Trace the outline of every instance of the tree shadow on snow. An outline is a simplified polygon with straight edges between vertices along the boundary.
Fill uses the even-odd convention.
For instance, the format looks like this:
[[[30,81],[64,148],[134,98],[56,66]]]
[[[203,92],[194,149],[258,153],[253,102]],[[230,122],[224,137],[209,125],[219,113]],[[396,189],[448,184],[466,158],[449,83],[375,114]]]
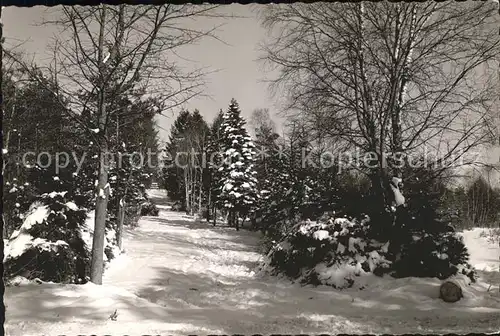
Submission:
[[[238,232],[235,228],[224,225],[220,225],[214,226],[210,223],[194,220],[190,216],[186,216],[185,220],[163,218],[159,217],[153,217],[155,222],[161,225],[166,225],[176,227],[181,227],[192,230],[209,230],[218,233],[226,235],[230,237],[232,241],[247,244],[250,240],[254,240],[256,244],[262,235],[260,232],[251,231],[243,229],[240,229]]]
[[[146,320],[165,321],[166,317],[164,310],[151,304],[147,300],[143,300],[134,296],[120,295],[90,295],[85,291],[80,291],[80,287],[84,285],[40,284],[42,285],[32,284],[11,288],[7,287],[5,296],[7,304],[6,317],[7,322],[25,321],[48,322],[59,323],[81,321],[108,321],[115,310],[119,313],[125,311],[129,314],[136,316],[137,320]],[[9,305],[16,308],[9,310]]]
[[[142,288],[136,292],[138,296],[165,307],[170,317],[177,321],[192,324],[201,328],[207,328],[220,330],[225,333],[245,332],[243,333],[256,332],[276,333],[281,332],[315,332],[326,331],[320,325],[301,317],[302,310],[291,310],[286,314],[282,314],[283,308],[288,306],[296,300],[283,292],[277,292],[276,288],[264,283],[251,282],[253,286],[248,287],[247,281],[243,276],[240,280],[234,276],[211,276],[191,273],[187,274],[166,268],[156,268],[158,277],[147,286]]]

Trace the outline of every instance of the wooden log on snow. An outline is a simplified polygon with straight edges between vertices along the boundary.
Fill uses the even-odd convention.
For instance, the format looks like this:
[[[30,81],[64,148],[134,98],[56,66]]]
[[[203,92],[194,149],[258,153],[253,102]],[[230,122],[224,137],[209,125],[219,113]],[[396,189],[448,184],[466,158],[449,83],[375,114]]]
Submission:
[[[440,297],[443,301],[447,302],[452,303],[459,301],[463,296],[462,290],[460,286],[456,283],[451,281],[445,281],[440,287]]]

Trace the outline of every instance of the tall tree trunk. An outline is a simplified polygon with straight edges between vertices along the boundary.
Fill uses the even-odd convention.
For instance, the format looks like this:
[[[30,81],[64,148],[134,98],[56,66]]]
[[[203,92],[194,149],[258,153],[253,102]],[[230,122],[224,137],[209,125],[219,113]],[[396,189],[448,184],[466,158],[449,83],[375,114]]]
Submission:
[[[184,177],[185,195],[185,199],[186,213],[189,213],[190,203],[189,204],[190,199],[189,194],[189,186],[188,171],[187,167],[185,168],[184,169]]]
[[[1,23],[2,11],[2,6],[0,6],[0,59],[2,59],[3,53],[3,23]],[[2,212],[3,236],[5,240],[7,237],[7,229],[8,223],[6,222],[6,218],[4,215],[3,210]],[[4,180],[5,165],[3,152],[2,155],[2,185],[5,181]],[[0,80],[3,79],[3,69],[0,65]],[[3,116],[4,114],[4,103],[2,99],[1,106],[1,110]],[[8,149],[8,139],[7,141],[7,146],[3,145],[5,146],[3,147]],[[2,206],[2,211],[3,209],[3,204]]]
[[[233,213],[233,217],[234,225],[237,231],[239,231],[239,212],[235,211]]]
[[[104,34],[106,19],[106,5],[101,4],[100,22],[98,60],[100,68],[99,98],[98,105],[99,127],[100,145],[99,150],[100,158],[98,175],[97,192],[95,214],[95,222],[93,238],[91,266],[90,282],[101,285],[102,281],[104,262],[103,258],[104,254],[105,225],[106,221],[108,198],[109,193],[108,176],[109,162],[107,162],[108,146],[106,134],[106,121],[107,117],[105,103],[105,86],[104,69],[105,65],[103,61],[104,41]]]
[[[107,187],[108,181],[108,171],[106,154],[107,150],[107,146],[103,145],[101,148],[101,158],[99,166],[95,215],[95,223],[93,237],[91,269],[91,282],[98,284],[102,284],[104,247],[105,231],[109,188]]]
[[[245,221],[246,223],[246,219],[248,215],[248,212],[246,211],[242,213],[241,216],[242,220],[241,225],[242,229],[244,226]]]
[[[233,226],[232,219],[232,212],[233,211],[229,210],[228,211],[224,213],[224,215],[226,219],[228,226],[231,227]]]
[[[14,100],[12,105],[12,109],[9,128],[7,132],[3,148],[7,149],[7,151],[9,150],[9,146],[11,135],[13,123],[13,120],[15,116],[16,95],[16,88],[14,88]],[[2,176],[4,176],[5,172],[6,163],[4,162],[3,161],[2,172]],[[2,104],[2,115],[3,113],[3,102]]]
[[[193,181],[194,177],[191,169],[190,167],[189,189],[190,206],[189,213],[191,215],[193,215],[195,204],[194,196],[195,192],[194,188],[195,188]]]
[[[195,168],[193,168],[193,171],[191,179],[191,195],[190,193],[191,199],[191,209],[190,214],[193,216],[197,210],[196,207],[196,186],[197,172]]]
[[[19,180],[21,173],[21,166],[20,162],[16,162],[16,178]],[[20,132],[18,132],[18,144],[17,153],[21,153],[21,139],[22,133]]]
[[[123,248],[123,228],[125,212],[125,202],[124,197],[119,200],[118,213],[118,215],[117,220],[118,218],[117,235],[117,243],[120,250],[124,249]]]
[[[199,186],[198,206],[198,210],[200,213],[202,209],[202,205],[203,187],[203,180],[202,182],[203,175],[201,169],[200,171]],[[201,215],[202,217],[202,214]]]
[[[211,203],[211,193],[210,189],[206,192],[208,192],[207,208],[206,213],[206,219],[208,223],[210,219],[210,211],[212,210]]]

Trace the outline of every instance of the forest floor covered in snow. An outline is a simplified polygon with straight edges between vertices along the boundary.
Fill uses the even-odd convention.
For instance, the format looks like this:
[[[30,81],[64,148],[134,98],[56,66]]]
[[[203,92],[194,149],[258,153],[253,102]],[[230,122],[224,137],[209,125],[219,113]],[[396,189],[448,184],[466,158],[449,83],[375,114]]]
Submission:
[[[102,287],[91,283],[83,285],[39,284],[20,281],[17,285],[6,287],[5,295],[6,311],[6,335],[100,334],[231,333],[405,333],[500,332],[500,297],[497,280],[489,289],[485,279],[464,289],[464,299],[449,305],[438,299],[440,280],[423,278],[394,279],[374,277],[366,290],[338,290],[328,287],[303,287],[287,280],[260,274],[256,268],[263,257],[259,252],[259,235],[256,233],[208,224],[169,209],[167,205],[159,205],[160,211],[159,217],[143,217],[135,230],[127,230],[124,241],[125,253],[116,258],[105,273]],[[485,253],[485,245],[490,243],[477,230],[462,233],[470,250],[472,264],[500,278],[498,244],[491,243]],[[161,194],[154,190],[153,198],[161,201]]]

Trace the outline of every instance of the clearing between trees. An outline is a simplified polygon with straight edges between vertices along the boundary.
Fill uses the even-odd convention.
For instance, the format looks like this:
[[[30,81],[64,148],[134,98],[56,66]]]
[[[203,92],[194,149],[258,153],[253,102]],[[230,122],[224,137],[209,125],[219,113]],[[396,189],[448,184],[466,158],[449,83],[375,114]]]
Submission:
[[[438,299],[440,280],[427,278],[413,278],[393,279],[387,276],[380,278],[374,276],[365,290],[351,289],[337,290],[324,286],[301,286],[284,279],[266,275],[258,269],[264,257],[259,251],[259,234],[244,230],[238,231],[225,226],[213,226],[183,213],[171,211],[167,205],[159,205],[160,211],[159,217],[142,217],[136,230],[127,230],[124,240],[125,253],[116,258],[105,272],[103,286],[88,283],[83,285],[30,282],[21,278],[14,279],[14,285],[6,288],[6,335],[27,335],[86,333],[101,334],[206,333],[399,333],[424,332],[428,333],[499,332],[500,296],[497,288],[480,281],[466,286],[466,276],[457,278],[464,290],[464,298],[457,303],[448,304]],[[481,238],[476,229],[463,236],[471,254],[471,262],[484,265],[489,262],[475,254],[474,241]]]

